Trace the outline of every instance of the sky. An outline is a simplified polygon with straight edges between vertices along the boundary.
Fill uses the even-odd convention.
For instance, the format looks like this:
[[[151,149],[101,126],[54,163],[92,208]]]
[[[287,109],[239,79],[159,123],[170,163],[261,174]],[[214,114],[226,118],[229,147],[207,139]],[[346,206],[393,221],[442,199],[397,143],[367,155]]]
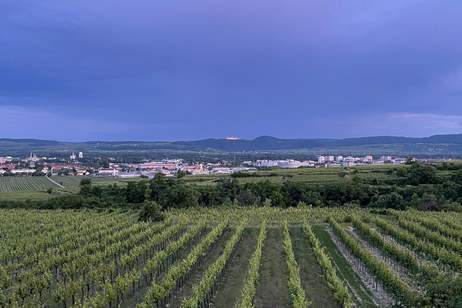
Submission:
[[[278,0],[155,0],[40,0],[1,0],[0,5],[0,137],[49,139],[73,141],[94,140],[186,140],[231,136],[246,138],[268,135],[284,138],[337,138],[380,135],[419,136],[462,132],[462,1],[456,0],[348,0]]]

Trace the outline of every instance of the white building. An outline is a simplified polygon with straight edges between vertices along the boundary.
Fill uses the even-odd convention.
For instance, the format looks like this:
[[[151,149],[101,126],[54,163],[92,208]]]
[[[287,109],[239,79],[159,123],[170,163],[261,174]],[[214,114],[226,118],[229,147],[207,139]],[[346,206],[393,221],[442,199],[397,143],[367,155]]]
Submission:
[[[219,167],[217,168],[213,168],[211,171],[212,174],[231,174],[233,172],[231,168],[223,167]]]
[[[76,160],[76,156],[77,157],[74,152],[70,155],[70,160]]]
[[[342,164],[342,166],[347,167],[352,167],[356,165],[354,161],[349,161],[345,160]]]
[[[280,160],[277,162],[277,166],[280,168],[298,168],[303,165],[302,164],[300,161],[294,160]]]
[[[117,176],[121,178],[136,178],[141,176],[142,175],[141,172],[121,172],[120,174],[119,172]]]
[[[392,160],[392,157],[390,156],[383,156],[379,159],[386,163],[389,162],[393,161]]]
[[[79,152],[78,155],[79,159],[83,159],[84,157],[83,152]]]
[[[333,155],[329,155],[328,157],[327,155],[327,161],[330,162],[334,162],[335,161],[335,157]]]
[[[318,159],[318,163],[325,163],[326,159],[324,156],[319,156]]]
[[[363,161],[367,163],[372,163],[373,161],[373,157],[372,155],[368,155],[364,157]]]
[[[119,174],[119,170],[115,169],[102,169],[98,170],[98,175],[103,176],[117,176]]]
[[[255,167],[277,167],[278,165],[278,161],[272,160],[257,160],[255,165],[257,166]]]
[[[10,171],[12,172],[10,173],[15,174],[24,174],[22,175],[27,174],[25,175],[31,174],[37,171],[34,169],[14,169]]]
[[[339,162],[343,162],[344,158],[344,157],[340,155],[336,157],[336,161]]]

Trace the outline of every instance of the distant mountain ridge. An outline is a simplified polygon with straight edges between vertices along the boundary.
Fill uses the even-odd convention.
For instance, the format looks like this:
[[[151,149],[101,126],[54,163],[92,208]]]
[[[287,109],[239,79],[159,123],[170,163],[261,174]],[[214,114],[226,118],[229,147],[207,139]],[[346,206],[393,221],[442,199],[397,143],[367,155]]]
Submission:
[[[462,155],[462,134],[448,134],[420,138],[389,136],[379,136],[337,139],[321,138],[311,138],[285,139],[268,136],[261,136],[254,139],[244,139],[230,140],[225,138],[219,139],[213,138],[189,141],[99,141],[77,142],[66,142],[50,140],[26,139],[0,138],[0,154],[4,155],[10,152],[14,154],[32,151],[42,152],[85,151],[97,152],[154,151],[193,151],[216,152],[242,152],[265,151],[286,151],[319,149],[324,151],[360,148],[367,152],[367,148],[378,149],[382,148],[399,149],[405,152],[420,151],[434,153],[445,151]]]
[[[215,139],[208,139],[193,141],[180,141],[175,143],[200,148],[205,148],[228,151],[247,151],[270,150],[284,150],[307,149],[321,147],[356,146],[396,144],[462,144],[462,134],[452,134],[450,135],[436,135],[428,137],[419,138],[407,137],[385,136],[366,137],[335,139],[284,139],[268,136],[263,136],[250,140],[243,139],[239,140]]]

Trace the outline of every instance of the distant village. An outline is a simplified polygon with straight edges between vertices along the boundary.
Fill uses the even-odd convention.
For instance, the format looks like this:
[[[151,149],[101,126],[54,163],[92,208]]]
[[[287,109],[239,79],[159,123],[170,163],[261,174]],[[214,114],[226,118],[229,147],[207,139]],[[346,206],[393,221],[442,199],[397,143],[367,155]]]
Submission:
[[[27,157],[19,158],[9,156],[0,158],[0,176],[36,176],[43,175],[54,176],[58,175],[81,176],[111,177],[128,178],[142,177],[153,178],[158,172],[168,176],[175,176],[179,174],[199,175],[228,174],[253,171],[260,169],[279,168],[283,169],[300,168],[322,168],[351,167],[364,165],[403,164],[409,159],[390,156],[375,157],[368,155],[363,157],[323,155],[317,157],[317,160],[305,160],[301,161],[290,159],[245,161],[237,165],[226,161],[215,163],[188,163],[181,159],[167,159],[159,161],[144,161],[140,163],[124,163],[113,161],[102,167],[96,167],[85,162],[83,152],[70,153],[69,159],[59,159],[52,157],[41,157],[31,152]]]

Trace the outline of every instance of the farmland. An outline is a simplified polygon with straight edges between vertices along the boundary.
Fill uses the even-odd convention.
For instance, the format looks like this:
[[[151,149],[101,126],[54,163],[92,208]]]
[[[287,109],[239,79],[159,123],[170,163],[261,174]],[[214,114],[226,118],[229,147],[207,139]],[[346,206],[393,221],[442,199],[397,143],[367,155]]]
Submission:
[[[121,179],[110,177],[101,177],[103,178],[94,177],[57,176],[51,177],[51,181],[43,176],[31,177],[33,176],[9,177],[0,177],[0,197],[6,193],[45,193],[48,188],[64,192],[77,192],[79,188],[79,184],[82,179],[91,179],[93,184],[98,185],[123,184],[129,181],[139,181],[139,178],[127,179]],[[272,182],[281,182],[287,179],[293,181],[313,184],[334,183],[346,181],[352,178],[347,174],[343,177],[339,176],[340,169],[336,168],[304,169],[286,170],[282,169],[267,171],[259,171],[255,173],[251,173],[248,177],[240,178],[240,182],[244,183],[248,183],[268,180]],[[181,180],[188,184],[209,185],[214,185],[219,179],[229,177],[229,175],[211,175],[209,176],[187,176]],[[359,168],[358,176],[365,179],[369,178],[386,179],[393,178],[385,173],[390,167]]]
[[[60,195],[79,192],[79,185],[81,180],[89,177],[57,176],[48,178],[44,176],[20,176],[16,177],[6,176],[0,176],[0,199],[11,200],[24,200],[29,199],[34,200],[38,200]],[[96,185],[108,185],[116,183],[122,185],[128,181],[133,180],[140,180],[138,179],[121,180],[119,179],[110,177],[104,178],[91,177],[92,182]],[[47,191],[48,189],[52,189],[53,193],[48,195]]]
[[[0,192],[12,192],[31,191],[29,192],[38,191],[45,191],[50,188],[58,188],[58,186],[45,177],[34,177],[29,176],[25,177],[0,177]]]
[[[262,170],[234,175],[189,175],[177,180],[181,183],[197,186],[214,186],[223,179],[236,178],[240,184],[252,184],[266,181],[277,184],[288,182],[306,185],[322,185],[351,183],[356,180],[374,185],[386,186],[395,184],[399,179],[393,171],[407,166],[382,165],[384,166],[362,166],[351,168],[309,168],[287,169],[276,169]],[[105,186],[113,184],[117,184],[123,187],[129,182],[143,180],[139,178],[123,179],[111,177],[88,177],[66,176],[54,176],[49,179],[45,177],[16,177],[0,176],[0,200],[39,200],[66,194],[76,194],[79,190],[79,184],[82,179],[91,179],[93,186]],[[451,178],[456,172],[451,170],[437,170],[436,175],[443,179]],[[49,188],[53,190],[52,194],[46,193]]]
[[[286,169],[278,169],[260,170],[246,174],[238,178],[241,183],[253,183],[267,180],[274,183],[281,183],[287,180],[295,182],[310,184],[324,184],[345,182],[350,181],[354,175],[364,180],[368,179],[387,180],[394,180],[393,176],[386,173],[395,166],[384,166],[367,166],[348,169],[340,168],[308,168]],[[217,182],[220,178],[229,177],[229,175],[209,175],[205,176],[188,176],[183,179],[187,183],[205,185],[212,185]]]
[[[44,191],[50,188],[55,189],[62,189],[63,191],[76,192],[79,188],[79,184],[82,179],[91,179],[95,185],[108,185],[116,183],[123,183],[128,180],[121,180],[116,178],[108,177],[101,178],[95,177],[85,177],[63,176],[48,177],[42,176],[21,176],[19,177],[0,177],[0,192],[35,192]]]
[[[416,307],[456,307],[461,301],[460,283],[462,268],[462,215],[457,213],[404,211],[369,211],[358,209],[322,209],[303,207],[289,209],[267,208],[230,208],[215,209],[168,210],[164,221],[157,223],[138,222],[138,212],[129,210],[0,210],[0,307],[28,306],[71,307],[315,307],[389,307],[393,306]]]

